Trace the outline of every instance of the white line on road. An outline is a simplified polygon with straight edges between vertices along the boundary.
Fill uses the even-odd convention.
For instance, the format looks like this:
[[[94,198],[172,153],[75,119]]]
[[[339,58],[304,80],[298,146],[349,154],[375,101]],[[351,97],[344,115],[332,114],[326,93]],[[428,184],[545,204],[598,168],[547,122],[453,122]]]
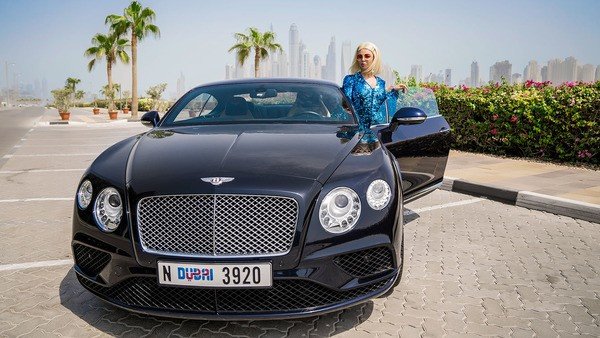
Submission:
[[[44,261],[24,263],[10,264],[0,265],[0,271],[20,270],[25,269],[56,266],[68,265],[72,265],[74,260],[58,260]]]
[[[408,215],[412,214],[425,212],[435,210],[451,207],[460,206],[475,203],[486,200],[487,199],[481,198],[476,198],[472,199],[466,200],[461,201],[444,204],[427,207],[422,208],[418,209],[410,210],[404,212],[404,215]]]
[[[56,172],[71,172],[82,171],[87,170],[82,168],[83,169],[41,169],[25,170],[5,171],[0,171],[0,174],[11,174],[30,173],[35,173]]]
[[[12,199],[0,200],[0,203],[6,203],[27,202],[31,202],[52,201],[73,201],[75,197],[71,197],[67,198],[32,198],[16,199]]]

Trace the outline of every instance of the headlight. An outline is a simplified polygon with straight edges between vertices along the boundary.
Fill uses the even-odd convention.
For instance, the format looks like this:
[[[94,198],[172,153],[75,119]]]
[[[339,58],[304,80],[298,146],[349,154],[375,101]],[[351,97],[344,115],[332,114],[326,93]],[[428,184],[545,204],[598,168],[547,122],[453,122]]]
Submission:
[[[334,189],[327,194],[323,200],[319,209],[319,217],[321,224],[326,231],[333,233],[342,233],[351,230],[357,222],[360,216],[361,208],[361,203],[358,194],[350,188],[342,187]]]
[[[92,198],[93,190],[91,182],[89,180],[85,180],[80,186],[78,191],[77,194],[77,202],[80,209],[86,209],[90,203]]]
[[[120,195],[116,189],[111,187],[109,187],[102,190],[96,199],[94,211],[94,217],[99,228],[104,231],[109,232],[116,230],[120,223],[123,209]]]
[[[376,210],[380,210],[387,206],[391,198],[391,190],[388,184],[383,180],[378,179],[372,182],[369,186],[367,190],[367,201],[370,207]]]

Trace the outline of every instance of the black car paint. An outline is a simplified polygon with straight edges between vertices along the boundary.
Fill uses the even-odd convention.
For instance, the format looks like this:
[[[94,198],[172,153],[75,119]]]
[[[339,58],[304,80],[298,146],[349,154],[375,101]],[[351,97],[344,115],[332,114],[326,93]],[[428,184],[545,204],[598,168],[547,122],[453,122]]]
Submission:
[[[113,285],[132,276],[156,275],[157,260],[195,261],[199,258],[181,258],[144,252],[139,243],[136,223],[137,201],[145,196],[173,194],[269,194],[293,197],[298,203],[300,216],[291,251],[284,256],[227,258],[205,257],[202,261],[221,262],[243,261],[247,262],[272,261],[274,278],[306,278],[335,290],[345,290],[398,275],[402,266],[402,190],[397,183],[406,175],[399,173],[395,156],[404,170],[404,159],[435,158],[430,164],[418,168],[428,180],[414,179],[413,191],[437,180],[435,173],[439,173],[441,164],[445,165],[444,151],[431,147],[423,157],[421,151],[438,141],[445,149],[446,135],[423,136],[416,126],[400,126],[394,133],[377,130],[384,146],[377,142],[368,146],[369,151],[355,154],[355,150],[365,146],[355,126],[284,124],[267,125],[237,124],[168,128],[160,128],[160,122],[157,128],[119,142],[98,157],[81,179],[91,179],[94,186],[93,200],[104,186],[113,186],[120,192],[125,203],[125,215],[116,233],[102,233],[96,226],[89,208],[82,210],[75,205],[73,219],[73,242],[95,247],[111,254],[111,262],[94,281],[106,285]],[[351,232],[338,235],[328,233],[321,227],[314,209],[331,189],[341,185],[350,186],[356,190],[363,202],[363,211],[359,222]],[[387,273],[360,279],[350,276],[332,263],[333,256],[379,246],[386,246],[393,250],[395,270]],[[363,301],[385,292],[393,284],[387,283],[385,288],[369,296],[325,308],[296,313],[254,315],[241,313],[227,316],[176,314],[181,317],[222,319],[243,318],[274,318],[307,315],[330,311]],[[393,191],[392,201],[383,211],[369,209],[364,195],[369,183],[378,178],[390,183]],[[233,176],[235,180],[221,186],[213,186],[199,179],[207,176]],[[131,309],[139,312],[168,315],[173,313],[147,309]],[[90,279],[75,265],[76,272]],[[427,162],[415,160],[415,165]],[[438,127],[432,123],[427,129]],[[180,149],[179,154],[170,149]]]

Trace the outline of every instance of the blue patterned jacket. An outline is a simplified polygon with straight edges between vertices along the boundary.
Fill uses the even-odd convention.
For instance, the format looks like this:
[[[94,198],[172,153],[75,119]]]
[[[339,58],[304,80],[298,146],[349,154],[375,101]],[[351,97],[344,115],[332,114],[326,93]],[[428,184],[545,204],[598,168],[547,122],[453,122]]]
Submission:
[[[371,87],[366,81],[360,72],[355,72],[357,73],[345,76],[342,88],[345,94],[351,102],[354,109],[358,114],[361,130],[368,130],[371,125],[385,123],[387,122],[385,106],[382,104],[388,99],[393,100],[394,104],[398,97],[398,92],[394,90],[386,93],[385,81],[377,76],[375,87]]]

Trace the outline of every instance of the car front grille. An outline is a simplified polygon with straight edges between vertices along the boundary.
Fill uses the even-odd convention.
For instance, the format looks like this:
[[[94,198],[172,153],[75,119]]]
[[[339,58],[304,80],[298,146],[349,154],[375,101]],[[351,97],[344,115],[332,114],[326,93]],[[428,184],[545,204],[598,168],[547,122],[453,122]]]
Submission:
[[[301,280],[275,280],[271,289],[221,289],[165,287],[158,284],[155,277],[136,277],[128,279],[112,287],[105,287],[90,281],[78,275],[80,283],[94,293],[110,301],[121,305],[167,311],[218,313],[222,314],[231,313],[265,313],[279,311],[296,311],[311,308],[327,306],[355,299],[370,294],[383,288],[389,280],[383,280],[373,284],[345,291],[337,291],[309,281]]]
[[[98,275],[106,266],[110,261],[111,257],[110,254],[81,244],[74,244],[73,249],[75,262],[84,273],[89,276],[94,277]]]
[[[169,196],[154,196],[141,199],[138,204],[138,225],[142,248],[146,251],[155,253],[200,256],[233,256],[276,255],[288,253],[291,248],[298,217],[298,204],[293,198],[255,195],[171,195]]]
[[[391,250],[385,247],[378,247],[351,253],[338,256],[334,259],[334,263],[350,275],[356,277],[363,277],[372,275],[393,269],[393,262]]]

